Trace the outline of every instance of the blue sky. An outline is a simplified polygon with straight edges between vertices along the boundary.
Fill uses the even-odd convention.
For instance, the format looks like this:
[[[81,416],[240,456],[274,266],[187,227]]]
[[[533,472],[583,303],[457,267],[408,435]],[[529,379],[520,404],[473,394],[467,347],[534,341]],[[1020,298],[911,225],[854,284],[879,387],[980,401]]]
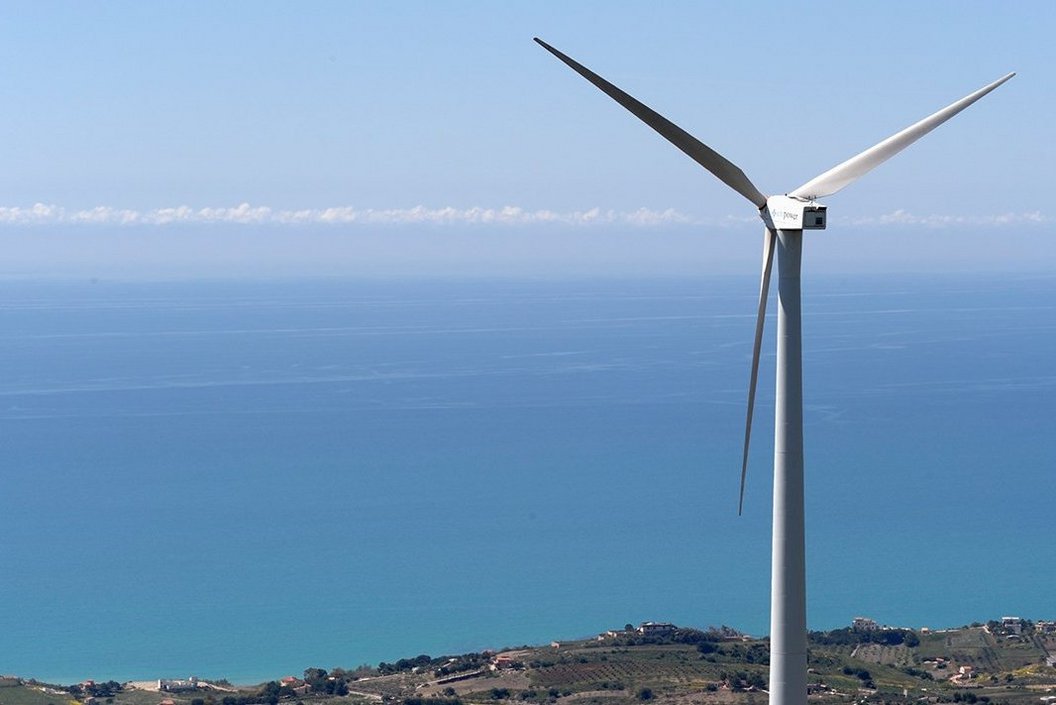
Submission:
[[[1054,262],[1054,209],[1047,203],[1056,139],[1052,125],[1055,6],[1052,2],[990,3],[574,3],[242,3],[7,3],[0,11],[0,59],[5,67],[0,148],[0,244],[7,254],[0,276],[423,273],[438,274],[647,273],[751,269],[759,253],[752,207],[532,42],[539,35],[661,112],[741,166],[765,193],[784,192],[934,110],[1013,70],[1017,78],[849,189],[829,198],[831,230],[819,235],[807,265],[831,269],[1047,269]]]

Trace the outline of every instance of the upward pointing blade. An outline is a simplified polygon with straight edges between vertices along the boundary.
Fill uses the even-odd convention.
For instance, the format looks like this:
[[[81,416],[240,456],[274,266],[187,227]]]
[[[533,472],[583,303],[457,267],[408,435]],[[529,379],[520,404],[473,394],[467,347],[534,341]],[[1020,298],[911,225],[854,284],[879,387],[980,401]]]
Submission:
[[[535,41],[632,113],[718,178],[750,201],[758,208],[765,206],[766,198],[747,177],[741,169],[684,130],[612,84],[538,38],[534,38]]]
[[[774,231],[767,228],[764,234],[763,260],[755,335],[749,387],[745,433],[738,510],[738,514],[742,514],[750,439],[758,374],[761,347],[769,285],[776,239]]]
[[[787,195],[813,200],[833,194],[853,182],[928,133],[1013,77],[1016,73],[1010,73],[1005,76],[901,131],[807,182]]]

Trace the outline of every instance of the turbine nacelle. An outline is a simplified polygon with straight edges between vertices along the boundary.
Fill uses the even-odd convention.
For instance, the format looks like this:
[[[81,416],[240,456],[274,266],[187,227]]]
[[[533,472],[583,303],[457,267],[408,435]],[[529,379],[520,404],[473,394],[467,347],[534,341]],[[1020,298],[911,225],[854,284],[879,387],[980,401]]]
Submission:
[[[759,210],[760,215],[769,230],[820,230],[826,228],[826,206],[810,200],[783,195],[767,197],[765,206]]]

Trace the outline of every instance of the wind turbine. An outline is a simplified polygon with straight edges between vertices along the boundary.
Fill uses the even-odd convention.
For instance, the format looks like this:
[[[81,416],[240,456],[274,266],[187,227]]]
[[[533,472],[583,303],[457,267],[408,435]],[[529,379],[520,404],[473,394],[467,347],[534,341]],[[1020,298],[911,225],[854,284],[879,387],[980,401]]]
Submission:
[[[775,247],[778,261],[778,312],[773,503],[770,657],[770,704],[775,705],[805,705],[807,665],[802,406],[801,309],[800,271],[803,231],[826,228],[826,207],[815,201],[841,190],[1013,77],[1013,72],[936,112],[814,178],[784,195],[765,196],[737,166],[667,119],[542,40],[534,40],[753,204],[765,224],[761,280],[748,394],[738,513],[742,508],[764,320]]]

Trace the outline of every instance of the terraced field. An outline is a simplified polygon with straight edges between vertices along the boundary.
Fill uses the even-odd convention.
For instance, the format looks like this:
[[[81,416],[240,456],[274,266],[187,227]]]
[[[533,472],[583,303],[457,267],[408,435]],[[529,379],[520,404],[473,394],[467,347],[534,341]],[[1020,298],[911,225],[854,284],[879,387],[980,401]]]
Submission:
[[[941,657],[961,665],[972,665],[978,672],[991,674],[1009,672],[1034,664],[1044,663],[1046,653],[1040,639],[1029,637],[1023,640],[1003,638],[999,639],[982,627],[948,631],[923,635],[916,654],[921,661]]]
[[[599,684],[628,684],[665,682],[680,683],[690,683],[717,680],[717,674],[712,664],[674,659],[666,660],[611,660],[606,661],[562,663],[534,670],[531,677],[533,682],[542,687],[570,685],[576,689]]]

